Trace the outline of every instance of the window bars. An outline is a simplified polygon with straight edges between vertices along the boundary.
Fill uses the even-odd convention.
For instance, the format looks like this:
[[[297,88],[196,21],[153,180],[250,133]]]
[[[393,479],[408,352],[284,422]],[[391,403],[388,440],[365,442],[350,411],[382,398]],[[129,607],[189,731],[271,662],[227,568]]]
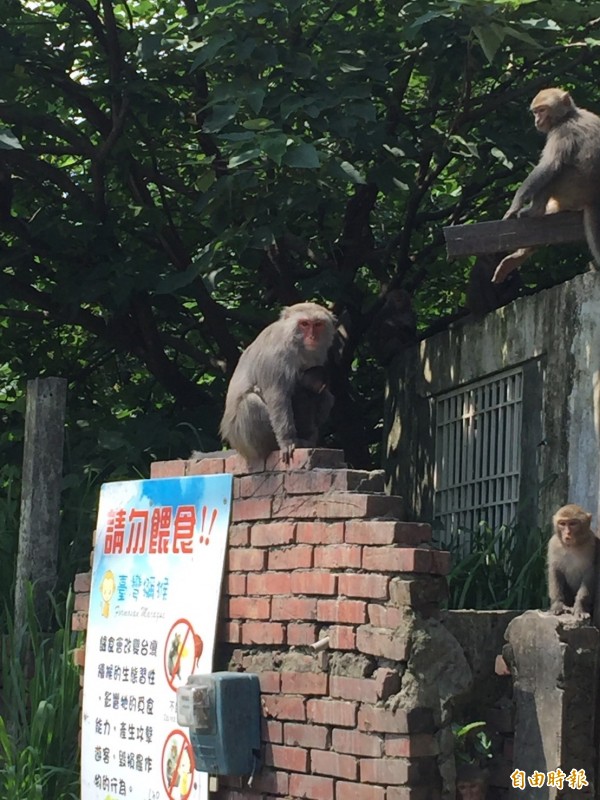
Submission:
[[[519,497],[521,454],[522,397],[523,378],[522,369],[515,369],[439,396],[436,400],[436,433],[435,446],[434,503],[436,523],[442,543],[460,530],[475,531],[482,522],[495,530],[514,521]]]

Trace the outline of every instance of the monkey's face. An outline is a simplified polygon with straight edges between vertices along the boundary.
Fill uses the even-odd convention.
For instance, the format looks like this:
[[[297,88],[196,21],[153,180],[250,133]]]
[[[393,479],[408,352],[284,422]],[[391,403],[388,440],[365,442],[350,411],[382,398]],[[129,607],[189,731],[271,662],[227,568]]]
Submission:
[[[561,518],[556,521],[556,529],[560,538],[564,545],[568,547],[571,546],[576,545],[583,539],[585,534],[582,522],[578,519],[574,518],[569,519]]]
[[[301,338],[304,348],[309,351],[314,351],[323,348],[324,344],[324,340],[326,333],[326,325],[324,320],[314,319],[302,318],[298,320],[297,329]]]
[[[539,105],[541,106],[532,107],[532,111],[534,118],[534,123],[537,130],[543,133],[548,133],[553,126],[553,121],[550,107],[545,105]]]
[[[484,800],[485,796],[485,784],[481,781],[459,781],[457,784],[457,790],[461,800]]]

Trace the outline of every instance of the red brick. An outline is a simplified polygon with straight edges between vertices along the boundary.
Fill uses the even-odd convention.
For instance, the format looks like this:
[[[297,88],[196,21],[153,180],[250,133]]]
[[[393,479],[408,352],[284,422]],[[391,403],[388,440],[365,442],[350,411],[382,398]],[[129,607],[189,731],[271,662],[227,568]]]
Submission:
[[[264,749],[264,756],[266,765],[297,772],[306,772],[308,767],[308,751],[301,748],[267,744]]]
[[[347,626],[333,626],[329,628],[328,634],[330,641],[330,648],[336,650],[355,650],[356,646],[356,634],[354,628]]]
[[[248,499],[238,499],[233,501],[232,508],[232,522],[242,521],[267,520],[271,518],[272,514],[272,502],[271,498],[252,498]]]
[[[349,543],[372,545],[382,545],[401,544],[414,546],[431,539],[431,526],[423,523],[412,523],[389,520],[374,520],[370,521],[360,520],[350,520],[346,523],[345,536],[345,541]]]
[[[73,664],[77,667],[83,668],[85,664],[85,647],[78,647],[72,651],[72,656]]]
[[[319,546],[315,550],[315,562],[314,566],[317,568],[342,569],[349,568],[360,568],[362,556],[362,548],[354,545],[342,545]]]
[[[264,671],[258,673],[261,692],[270,694],[275,693],[279,693],[281,689],[281,673],[274,671]]]
[[[339,700],[321,699],[313,699],[307,701],[307,717],[310,721],[320,724],[333,725],[343,727],[355,727],[356,721],[357,703]]]
[[[242,572],[261,571],[265,569],[267,552],[262,550],[247,548],[229,548],[227,556],[228,571],[233,572],[238,571]]]
[[[295,745],[307,748],[326,749],[328,745],[328,730],[326,727],[312,724],[285,723],[283,732],[284,740],[287,745]]]
[[[249,594],[260,595],[286,595],[291,593],[291,575],[286,573],[278,572],[262,572],[248,575],[247,584]]]
[[[291,589],[292,593],[297,594],[332,595],[337,594],[337,586],[338,576],[334,575],[329,571],[309,570],[311,571],[293,571],[291,578]]]
[[[326,695],[328,691],[328,675],[325,673],[295,672],[286,672],[282,673],[282,692],[289,695],[293,694],[314,695]]]
[[[432,550],[432,557],[433,561],[431,570],[432,574],[447,575],[450,573],[452,565],[451,560],[451,554],[447,551],[442,551]]]
[[[231,597],[228,602],[228,608],[229,616],[234,619],[269,619],[271,616],[271,603],[270,599],[264,598],[242,597]]]
[[[274,570],[292,570],[312,567],[313,557],[313,547],[309,545],[298,545],[277,549],[273,549],[268,552],[268,568]]]
[[[386,700],[393,694],[397,693],[400,689],[400,674],[395,670],[383,667],[376,670],[374,674],[374,679],[376,690],[377,699]]]
[[[87,629],[88,617],[88,612],[79,611],[72,614],[71,626],[73,631],[84,631]]]
[[[264,471],[264,459],[252,465],[247,463],[240,455],[234,452],[233,454],[226,457],[225,460],[225,472],[229,474],[238,475],[246,474],[257,471]]]
[[[327,495],[315,498],[309,495],[302,495],[273,498],[273,517],[284,517],[317,519],[350,519],[358,517],[372,517],[388,515],[402,515],[403,505],[401,498],[384,495],[337,492],[332,492]]]
[[[357,648],[359,652],[373,655],[389,659],[395,661],[403,661],[408,659],[409,650],[408,631],[405,633],[383,628],[375,628],[369,625],[362,625],[357,630]]]
[[[345,469],[334,471],[333,489],[340,491],[347,491],[365,493],[383,493],[385,489],[385,474],[383,470],[375,470],[371,471]]]
[[[329,449],[323,448],[314,449],[306,448],[299,448],[294,451],[290,464],[286,464],[281,457],[280,451],[274,451],[265,459],[265,470],[277,470],[289,471],[301,469],[328,468],[335,468],[345,467],[344,455],[342,450]]]
[[[396,547],[363,547],[362,564],[363,568],[370,571],[395,572],[412,572],[431,573],[433,565],[432,551],[424,548]]]
[[[225,576],[224,583],[224,593],[229,596],[240,595],[246,595],[247,591],[247,581],[246,576],[240,573],[230,573]]]
[[[289,788],[289,773],[270,769],[258,773],[255,777],[253,783],[253,787],[259,794],[260,800],[266,800],[266,792],[272,793],[269,796],[273,795],[284,796],[288,794]],[[243,794],[243,799],[248,800],[249,796],[247,793],[249,789],[245,788]]]
[[[256,547],[270,547],[276,545],[285,545],[294,543],[296,527],[295,523],[283,522],[278,523],[262,524],[256,524],[252,527],[251,534],[251,544]]]
[[[438,748],[434,736],[430,734],[413,734],[409,736],[386,736],[385,741],[385,755],[393,757],[430,757],[438,755]]]
[[[74,605],[73,607],[76,612],[80,611],[87,612],[89,611],[90,595],[88,592],[80,592],[75,594]]]
[[[74,590],[76,593],[81,592],[89,592],[91,588],[91,572],[84,573],[79,573],[75,575],[74,584]]]
[[[347,700],[358,700],[358,701],[375,703],[377,698],[374,681],[366,678],[358,678],[335,675],[332,675],[330,679],[330,694],[332,698],[339,698]]]
[[[310,775],[297,775],[291,774],[289,784],[289,793],[292,798],[306,798],[310,800],[334,800],[334,782],[332,778]]]
[[[418,769],[409,760],[394,758],[383,758],[379,759],[360,759],[360,779],[362,782],[389,785],[408,784],[413,778],[418,777]]]
[[[278,696],[274,695],[262,699],[265,707],[265,714],[270,717],[280,720],[306,721],[306,702],[304,698],[299,696],[293,697]]]
[[[368,604],[368,619],[372,626],[379,628],[388,628],[395,629],[406,623],[406,612],[393,606],[376,604]]]
[[[273,620],[285,620],[283,621],[296,620],[300,621],[307,620],[312,620],[316,618],[317,608],[317,600],[313,598],[297,598],[290,596],[288,597],[273,597],[271,615]]]
[[[211,458],[203,458],[199,460],[193,460],[191,459],[187,461],[185,475],[204,475],[221,474],[225,472],[225,457],[213,457]]]
[[[357,600],[350,600],[344,598],[332,600],[317,600],[317,619],[321,621],[328,621],[340,623],[359,624],[366,622],[367,616],[366,610],[367,606],[366,602]]]
[[[332,733],[332,749],[338,752],[362,756],[379,757],[383,755],[383,741],[380,736],[369,734],[354,730],[334,729]]]
[[[290,622],[287,627],[287,642],[289,646],[309,645],[313,644],[317,639],[317,625],[313,623],[300,623]]]
[[[358,729],[370,732],[395,733],[410,733],[433,732],[433,719],[431,709],[417,708],[408,711],[401,709],[393,711],[363,704],[358,712]]]
[[[392,578],[390,582],[390,602],[400,607],[409,606],[418,609],[429,606],[436,606],[447,598],[448,592],[447,582],[444,578],[435,576],[421,577],[415,577],[408,578]]]
[[[250,525],[246,523],[238,523],[230,526],[228,536],[228,543],[229,547],[243,547],[248,545],[250,541]]]
[[[274,719],[266,720],[263,718],[261,721],[261,738],[263,742],[274,744],[283,744],[283,723]]]
[[[356,779],[358,772],[358,763],[356,757],[352,755],[345,755],[323,750],[313,750],[311,753],[311,771],[321,774],[329,775],[350,780]]]
[[[334,474],[332,470],[313,470],[288,473],[285,477],[285,492],[290,495],[301,494],[323,494],[329,491],[332,487]]]
[[[238,622],[226,622],[221,626],[222,633],[220,637],[222,641],[234,644],[238,644],[241,643],[241,624]]]
[[[187,462],[183,460],[177,460],[175,461],[165,461],[155,462],[150,465],[150,478],[156,478],[178,477],[186,475],[186,466]]]
[[[344,522],[329,523],[318,521],[312,522],[299,522],[297,528],[297,541],[312,544],[338,544],[343,542],[344,538]]]
[[[245,622],[242,626],[242,632],[241,639],[243,644],[285,644],[285,629],[283,625],[279,623],[269,622]]]
[[[348,573],[339,576],[339,593],[348,597],[362,597],[369,598],[374,600],[378,599],[385,600],[388,598],[388,586],[390,581],[390,577],[386,575],[371,574],[371,575],[352,573]]]
[[[238,482],[239,486],[239,496],[243,498],[258,497],[271,497],[276,494],[282,492],[284,483],[284,473],[266,473],[262,473],[241,477]]]
[[[385,800],[386,795],[384,788],[375,786],[361,785],[355,782],[349,783],[338,781],[336,784],[336,800]]]

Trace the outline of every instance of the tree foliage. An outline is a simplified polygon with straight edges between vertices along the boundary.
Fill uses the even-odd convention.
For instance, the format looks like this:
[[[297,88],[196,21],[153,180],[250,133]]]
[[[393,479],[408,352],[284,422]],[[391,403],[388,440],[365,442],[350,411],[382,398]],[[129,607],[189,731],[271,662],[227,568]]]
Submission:
[[[445,258],[442,229],[444,225],[498,217],[540,144],[528,118],[527,101],[543,85],[570,87],[578,104],[598,109],[598,3],[569,0],[381,0],[316,2],[312,0],[132,0],[117,3],[110,0],[5,0],[0,9],[0,364],[6,452],[19,446],[17,428],[24,377],[59,374],[70,379],[71,463],[101,477],[144,466],[147,457],[183,455],[192,447],[214,448],[225,383],[240,351],[281,305],[312,298],[332,305],[348,335],[339,358],[332,440],[346,445],[354,463],[365,463],[378,438],[382,383],[374,329],[388,293],[401,289],[410,295],[421,327],[461,306],[469,264]],[[540,257],[530,280],[546,285],[582,268],[584,250],[575,248],[580,264],[565,250]]]

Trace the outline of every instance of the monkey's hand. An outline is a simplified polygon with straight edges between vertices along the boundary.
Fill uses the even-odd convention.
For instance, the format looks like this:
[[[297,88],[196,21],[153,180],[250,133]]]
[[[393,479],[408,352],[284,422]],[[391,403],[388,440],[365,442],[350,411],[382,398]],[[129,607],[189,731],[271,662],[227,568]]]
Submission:
[[[281,447],[281,457],[283,461],[288,466],[293,458],[294,451],[296,446],[294,442],[292,442]]]
[[[503,283],[512,272],[520,268],[522,264],[529,256],[533,252],[533,248],[521,248],[505,256],[499,263],[492,277],[491,282],[495,284]]]
[[[582,620],[590,619],[591,616],[589,612],[585,611],[580,605],[576,604],[575,605],[572,612],[575,619]]]
[[[568,613],[572,610],[566,606],[562,601],[557,600],[552,603],[548,613],[555,615],[560,615],[566,613]]]

